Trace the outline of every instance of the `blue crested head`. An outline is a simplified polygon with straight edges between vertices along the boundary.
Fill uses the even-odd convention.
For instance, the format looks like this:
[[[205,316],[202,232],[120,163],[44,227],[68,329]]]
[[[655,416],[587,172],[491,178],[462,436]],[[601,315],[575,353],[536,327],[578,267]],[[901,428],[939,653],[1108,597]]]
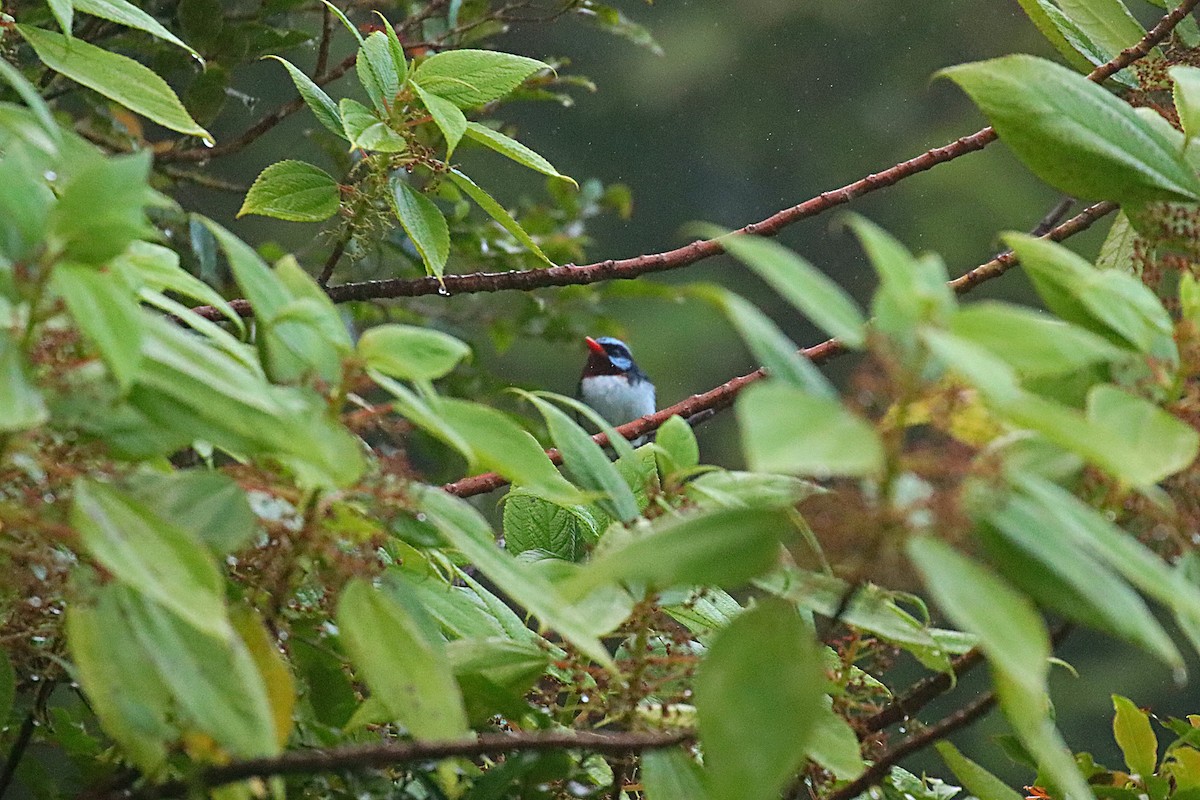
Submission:
[[[621,340],[611,337],[587,338],[584,339],[589,352],[579,385],[579,397],[612,424],[618,425],[655,412],[655,387],[635,363],[629,347]]]

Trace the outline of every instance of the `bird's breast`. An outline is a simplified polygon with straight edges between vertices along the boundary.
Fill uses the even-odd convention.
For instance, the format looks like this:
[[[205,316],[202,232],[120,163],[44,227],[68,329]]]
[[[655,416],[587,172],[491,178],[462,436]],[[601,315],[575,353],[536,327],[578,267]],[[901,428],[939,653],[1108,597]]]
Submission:
[[[580,383],[581,400],[593,408],[612,425],[620,425],[656,411],[655,389],[653,384],[645,380],[631,382],[626,375],[597,375],[583,378]]]

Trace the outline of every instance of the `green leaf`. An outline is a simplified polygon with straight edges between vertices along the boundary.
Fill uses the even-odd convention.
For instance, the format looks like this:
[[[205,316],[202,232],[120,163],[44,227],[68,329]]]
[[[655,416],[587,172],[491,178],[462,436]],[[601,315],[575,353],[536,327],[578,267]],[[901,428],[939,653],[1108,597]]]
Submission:
[[[260,617],[251,607],[243,605],[235,607],[231,616],[231,624],[247,651],[261,679],[266,692],[277,746],[281,748],[287,744],[294,726],[293,716],[297,700],[297,690],[296,681],[276,642]]]
[[[581,598],[597,588],[608,584],[643,582],[658,590],[678,585],[714,585],[732,588],[768,571],[778,563],[781,541],[792,533],[793,527],[787,511],[748,508],[728,509],[660,518],[635,528],[630,537],[606,547],[573,578],[564,590],[570,597]]]
[[[350,98],[342,98],[338,107],[345,138],[351,142],[351,149],[384,152],[404,152],[408,147],[408,143],[403,137],[377,116],[372,110]]]
[[[50,417],[41,393],[31,380],[22,350],[10,330],[0,331],[0,407],[5,410],[0,416],[0,432],[14,432],[34,428],[44,423]]]
[[[924,321],[941,325],[956,306],[956,299],[946,283],[947,277],[944,265],[934,257],[915,258],[902,243],[878,226],[863,217],[850,214],[847,224],[858,238],[880,279],[880,285],[872,300],[873,327],[890,338],[894,347],[910,360],[916,352],[914,334],[917,326]]]
[[[0,194],[0,216],[5,222],[0,228],[0,257],[10,262],[24,259],[34,254],[45,238],[47,225],[56,197],[43,178],[43,169],[28,150],[18,144],[11,147],[0,161],[0,184],[8,189]]]
[[[549,265],[554,266],[553,262],[546,256],[534,240],[505,208],[476,184],[467,176],[453,167],[445,176],[473,200],[476,204],[513,236],[516,240]]]
[[[820,476],[841,475],[857,476],[877,473],[883,466],[883,447],[873,427],[849,411],[837,400],[814,396],[787,384],[770,381],[751,387],[740,396],[735,407],[747,459],[752,469],[761,471],[808,474]]]
[[[700,457],[698,443],[690,425],[681,416],[673,415],[659,427],[655,439],[655,443],[659,449],[658,455],[661,469],[666,474],[690,470],[698,466]]]
[[[177,527],[189,532],[194,540],[205,544],[214,555],[222,556],[247,545],[258,532],[258,520],[251,508],[245,492],[234,480],[219,472],[211,471],[187,470],[167,473],[143,472],[133,475],[129,480],[130,495],[158,518],[171,521]]]
[[[1039,775],[1055,786],[1057,792],[1067,800],[1094,800],[1093,793],[1081,774],[1072,753],[1066,746],[1054,725],[1050,712],[1050,703],[1044,687],[1036,689],[1026,686],[1005,672],[999,671],[992,675],[1001,707],[1027,752],[1036,755]]]
[[[437,126],[441,130],[446,141],[447,149],[447,160],[451,157],[455,148],[461,140],[467,128],[467,120],[460,109],[454,104],[448,100],[425,90],[418,84],[412,85]]]
[[[181,619],[200,630],[219,637],[229,633],[223,602],[224,587],[221,577],[211,556],[189,532],[155,514],[142,503],[110,486],[92,481],[82,481],[76,485],[71,522],[91,556],[119,580],[176,613]]]
[[[688,291],[716,305],[729,320],[757,361],[777,380],[813,395],[833,400],[838,396],[833,386],[807,358],[799,353],[796,345],[759,309],[743,298],[716,285],[701,284],[689,286]]]
[[[416,739],[459,739],[469,732],[462,698],[449,667],[442,641],[425,636],[422,622],[414,617],[421,607],[410,598],[408,602],[398,602],[393,593],[405,593],[398,573],[391,573],[392,587],[390,592],[378,591],[362,578],[353,579],[344,589],[338,602],[337,619],[340,640],[377,700],[383,704],[391,718],[402,723]]]
[[[1113,726],[1114,737],[1124,756],[1126,764],[1130,772],[1144,779],[1154,775],[1157,762],[1157,739],[1152,728],[1148,715],[1127,698],[1114,694],[1112,698],[1115,711]]]
[[[862,757],[858,738],[853,728],[833,710],[828,697],[823,697],[815,710],[813,724],[807,751],[808,756],[830,772],[839,780],[853,780],[863,773],[866,767]]]
[[[357,28],[347,17],[343,11],[333,3],[328,0],[322,0],[323,5],[335,16],[352,35],[360,46],[363,44],[364,40]]]
[[[538,550],[568,561],[578,561],[598,539],[600,532],[597,518],[586,506],[556,504],[523,490],[516,489],[505,495],[503,511],[503,527],[506,550],[514,554],[532,550]]]
[[[93,160],[71,174],[59,191],[59,201],[50,214],[51,236],[61,249],[66,259],[93,264],[105,263],[125,250],[132,241],[151,232],[143,210],[151,197],[147,183],[152,155],[146,151],[133,155]]]
[[[805,260],[778,242],[762,237],[736,234],[722,237],[721,244],[728,252],[744,263],[794,307],[810,319],[819,327],[851,349],[860,349],[865,343],[865,321],[859,307],[840,286]],[[712,229],[713,234],[721,229]]]
[[[341,138],[352,138],[347,135],[337,104],[301,70],[279,56],[270,55],[265,58],[275,59],[285,67],[305,104],[311,109],[320,123]]]
[[[495,471],[508,479],[515,485],[523,486],[553,501],[572,503],[580,499],[579,491],[561,476],[542,448],[532,436],[498,410],[471,402],[449,398],[441,398],[434,408],[444,424],[453,430],[465,441],[470,443],[470,451],[465,454],[471,462],[472,467]]]
[[[1114,439],[1127,445],[1127,455],[1115,474],[1135,485],[1151,485],[1188,467],[1195,459],[1200,448],[1200,434],[1191,426],[1153,403],[1130,394],[1110,384],[1102,384],[1092,388],[1087,399],[1087,419],[1099,431],[1105,431]]]
[[[979,646],[992,664],[1030,693],[1044,692],[1051,648],[1043,621],[1029,601],[990,571],[952,549],[948,544],[929,536],[921,535],[908,540],[907,553],[923,577],[926,588],[947,616],[957,624],[979,637]]]
[[[1058,0],[1058,4],[1064,14],[1076,24],[1083,33],[1107,51],[1111,57],[1136,44],[1146,34],[1145,30],[1129,11],[1121,0]]]
[[[527,393],[521,394],[534,405],[544,418],[551,438],[562,455],[564,465],[581,488],[601,493],[603,497],[598,502],[605,512],[623,522],[628,522],[639,515],[638,504],[630,487],[602,450],[583,429],[561,410],[547,401]]]
[[[1176,109],[1187,140],[1193,139],[1200,131],[1200,68],[1179,65],[1168,68],[1168,73],[1173,82],[1173,94]]]
[[[1143,352],[1175,362],[1178,358],[1173,338],[1173,324],[1168,313],[1152,290],[1131,274],[1112,270],[1097,270],[1084,259],[1061,245],[1023,234],[1011,233],[1002,237],[1017,255],[1039,294],[1049,308],[1067,321],[1130,345]]]
[[[488,578],[502,592],[559,634],[581,652],[612,673],[617,675],[617,668],[607,650],[593,634],[591,622],[572,606],[554,585],[498,549],[490,526],[477,511],[464,501],[433,488],[420,488],[416,498],[420,507],[443,536]]]
[[[64,263],[54,267],[50,284],[54,291],[63,298],[76,325],[96,347],[122,390],[127,390],[136,378],[141,361],[141,346],[143,331],[141,312],[130,288],[117,272],[100,270],[86,265]]]
[[[458,49],[435,54],[423,61],[413,72],[411,80],[427,91],[447,99],[459,108],[472,108],[506,96],[527,78],[541,70],[550,68],[547,64],[533,59],[501,52],[467,49]]]
[[[949,740],[942,740],[935,744],[936,749],[953,773],[968,791],[980,800],[1022,800],[1022,795],[1011,788],[1004,782],[961,754]]]
[[[1117,360],[1127,356],[1127,352],[1089,331],[1034,310],[997,302],[982,302],[962,308],[951,317],[950,330],[957,336],[981,346],[994,356],[1001,359],[1023,376],[1034,377],[1066,374],[1093,364]]]
[[[704,800],[708,797],[704,779],[703,771],[692,757],[682,750],[652,750],[643,754],[641,761],[641,776],[647,800]]]
[[[193,120],[168,84],[152,70],[127,57],[108,51],[79,39],[24,25],[17,25],[17,29],[48,67],[149,119],[169,129],[211,141],[211,135]]]
[[[1072,24],[1050,0],[1017,0],[1040,33],[1048,40],[1071,67],[1080,72],[1089,72],[1093,65],[1066,36],[1059,21]]]
[[[239,333],[245,334],[245,326],[241,317],[216,290],[181,268],[179,255],[171,249],[145,241],[133,241],[125,251],[110,263],[113,267],[122,273],[126,280],[144,293],[147,289],[153,292],[170,291],[215,307],[236,327]]]
[[[534,171],[569,182],[574,186],[579,187],[575,180],[561,173],[542,156],[519,142],[497,131],[476,122],[468,121],[465,136]]]
[[[268,756],[278,752],[273,718],[263,680],[244,643],[232,630],[222,614],[227,632],[220,636],[206,635],[155,603],[149,602],[140,595],[123,587],[117,594],[123,612],[144,654],[136,674],[141,674],[150,663],[177,702],[183,716],[237,757],[248,758]]]
[[[370,368],[399,379],[422,381],[441,378],[454,369],[456,365],[471,354],[470,347],[457,338],[433,329],[399,324],[386,324],[373,327],[364,332],[359,339],[356,350],[358,357]]]
[[[1156,620],[1138,594],[1085,550],[1067,545],[1060,538],[1049,535],[1056,529],[1055,518],[1038,503],[1017,494],[986,516],[993,529],[982,533],[985,546],[999,568],[1031,597],[1071,618],[1122,638],[1146,650],[1177,672],[1184,670],[1183,659],[1170,637]],[[993,532],[1003,538],[1004,544],[994,539]]]
[[[336,214],[340,206],[340,193],[337,181],[325,171],[304,162],[285,160],[271,165],[264,169],[251,186],[237,215],[256,214],[294,222],[320,222]]]
[[[400,84],[404,83],[407,78],[408,66],[404,53],[404,49],[397,36],[394,25],[387,20],[380,12],[374,11],[376,15],[380,20],[388,41],[388,51],[392,61],[392,66]],[[451,23],[452,28],[455,23]]]
[[[1190,584],[1163,562],[1161,558],[1135,538],[1119,528],[1103,514],[1087,505],[1070,493],[1055,484],[1033,475],[1011,476],[1022,491],[1036,501],[1053,522],[1055,535],[1108,564],[1143,592],[1179,613],[1188,614],[1200,619],[1200,586]]]
[[[819,485],[792,476],[753,472],[718,470],[702,474],[687,482],[685,490],[690,499],[702,505],[706,504],[727,508],[744,507],[791,508],[807,497],[824,491]],[[661,446],[661,427],[659,441]]]
[[[173,44],[188,51],[202,66],[205,62],[196,51],[174,35],[149,14],[126,0],[72,0],[75,9],[82,12],[128,27],[143,31],[155,37]]]
[[[38,91],[24,76],[17,68],[7,61],[0,59],[0,77],[11,86],[21,99],[28,107],[44,132],[53,144],[57,145],[62,143],[62,133],[47,104]],[[11,152],[5,155],[11,156]]]
[[[1193,550],[1185,554],[1179,559],[1174,574],[1180,589],[1178,594],[1190,598],[1200,597],[1200,554]],[[1177,623],[1196,651],[1200,653],[1200,610],[1191,603],[1178,602],[1174,609]],[[1172,588],[1168,586],[1163,589],[1169,593]],[[1196,776],[1200,780],[1200,771]],[[1163,566],[1160,561],[1159,568]]]
[[[72,0],[47,0],[47,5],[49,6],[53,16],[63,32],[67,37],[71,37],[73,24],[73,5]]]
[[[167,744],[178,736],[168,720],[172,711],[169,691],[154,669],[147,669],[147,658],[122,613],[116,596],[120,589],[114,584],[101,590],[94,606],[74,601],[66,609],[66,640],[78,679],[103,730],[117,742],[130,761],[151,774],[161,767],[167,758]],[[133,674],[139,679],[133,685],[129,679]]]
[[[921,331],[921,337],[932,355],[946,367],[981,392],[990,404],[1003,409],[1020,402],[1022,395],[1015,373],[1004,361],[972,342],[936,328],[926,328]]]
[[[813,639],[795,610],[779,601],[767,600],[740,615],[716,637],[699,668],[695,683],[700,738],[712,800],[770,800],[777,797],[803,763],[820,703],[824,675]]]
[[[1200,183],[1181,155],[1123,101],[1069,69],[1032,56],[1014,55],[950,68],[940,71],[960,85],[983,110],[1001,138],[1029,168],[1045,181],[1071,195],[1112,199],[1122,204],[1171,199],[1200,200]]]
[[[390,197],[394,212],[408,236],[424,261],[428,274],[440,278],[449,255],[450,242],[448,225],[445,218],[431,199],[415,189],[398,175],[393,175],[390,181],[391,188]]]
[[[392,56],[392,50],[386,34],[381,31],[375,31],[365,38],[360,46],[356,60],[356,71],[360,83],[377,110],[382,113],[388,113],[400,89],[401,80]]]

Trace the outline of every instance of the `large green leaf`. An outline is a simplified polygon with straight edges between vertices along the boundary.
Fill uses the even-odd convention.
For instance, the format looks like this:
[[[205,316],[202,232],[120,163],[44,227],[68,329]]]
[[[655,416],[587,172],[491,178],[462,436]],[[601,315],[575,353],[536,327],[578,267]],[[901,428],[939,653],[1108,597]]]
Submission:
[[[771,239],[736,234],[721,238],[721,243],[727,251],[745,264],[793,306],[830,335],[836,337],[849,348],[857,349],[865,344],[865,320],[858,306],[841,287],[790,249]]]
[[[1031,309],[995,302],[983,302],[964,307],[952,316],[949,329],[957,336],[976,343],[1007,363],[1021,375],[1031,377],[1065,374],[1093,364],[1125,358],[1128,353],[1100,336],[1082,328]]]
[[[1058,0],[1058,5],[1066,16],[1079,27],[1082,32],[1106,51],[1111,57],[1136,44],[1145,36],[1146,31],[1121,0]]]
[[[266,57],[276,60],[284,66],[305,103],[312,111],[321,124],[341,138],[348,138],[337,104],[302,71],[283,58],[271,55]]]
[[[184,718],[236,756],[246,758],[267,756],[278,752],[273,716],[264,682],[246,646],[230,627],[223,636],[206,635],[160,606],[129,590],[117,594],[128,623],[144,654],[143,664],[151,664],[176,701]]]
[[[256,214],[296,222],[316,222],[324,220],[337,213],[340,203],[340,191],[336,180],[323,170],[304,162],[285,160],[271,165],[262,171],[250,188],[237,215]]]
[[[449,255],[450,243],[448,225],[445,218],[435,204],[427,196],[413,188],[409,183],[398,175],[392,175],[390,196],[393,210],[410,239],[424,261],[428,274],[440,278]]]
[[[149,14],[126,0],[71,0],[75,10],[105,19],[115,23],[146,32],[155,37],[173,44],[186,50],[203,65],[203,60],[195,50],[177,37]]]
[[[361,335],[356,347],[357,354],[368,367],[393,377],[408,380],[433,380],[444,376],[471,353],[470,348],[457,338],[433,329],[399,324],[385,324],[370,328]]]
[[[641,776],[647,800],[705,800],[707,793],[702,769],[690,755],[681,750],[653,750],[643,754],[641,761]]]
[[[1067,321],[1135,347],[1142,352],[1173,361],[1178,358],[1173,338],[1173,322],[1159,299],[1141,280],[1125,272],[1097,269],[1081,257],[1059,244],[1022,234],[1011,233],[1004,236],[1004,240],[1016,253],[1042,299],[1050,309]]]
[[[748,463],[756,470],[824,476],[837,475],[856,476],[874,474],[883,467],[883,448],[877,433],[866,421],[847,410],[838,400],[815,396],[793,386],[775,381],[770,381],[750,387],[737,399],[736,411]]]
[[[1044,623],[1029,600],[981,565],[958,553],[942,541],[923,535],[909,539],[907,552],[924,579],[927,590],[950,619],[979,637],[979,646],[992,664],[1030,693],[1044,692],[1051,646]]]
[[[475,141],[528,168],[549,176],[561,179],[575,185],[575,180],[561,173],[543,157],[528,147],[498,131],[476,122],[468,121],[465,135]]]
[[[714,640],[696,675],[696,703],[699,714],[699,731],[712,800],[770,800],[777,797],[803,763],[821,699],[824,676],[813,637],[793,608],[779,601],[768,600],[737,616]]]
[[[778,563],[781,540],[788,538],[793,529],[788,511],[748,508],[721,510],[660,518],[643,526],[635,527],[629,536],[605,548],[573,578],[564,590],[572,597],[581,598],[601,586],[614,583],[643,582],[656,589],[665,589],[679,584],[736,587],[768,571]]]
[[[0,216],[4,221],[0,228],[0,258],[16,261],[30,257],[43,242],[56,198],[43,177],[43,169],[28,148],[15,141],[0,161],[0,185],[7,187],[7,191],[0,193]]]
[[[570,503],[580,500],[580,492],[560,475],[541,447],[531,435],[498,410],[472,402],[449,398],[439,400],[434,408],[442,424],[455,431],[462,440],[469,443],[469,451],[465,453],[474,467],[495,471],[507,478],[514,484],[530,489],[551,500]]]
[[[1136,485],[1150,485],[1187,468],[1195,459],[1200,448],[1200,434],[1190,425],[1151,402],[1131,394],[1111,384],[1102,384],[1094,387],[1088,394],[1086,416],[1097,431],[1104,431],[1114,440],[1126,445],[1127,455],[1115,474]]]
[[[232,479],[218,471],[182,470],[168,473],[146,472],[137,473],[129,479],[129,492],[158,518],[167,520],[191,534],[195,540],[203,543],[216,555],[223,555],[246,545],[258,531],[258,520],[251,508],[245,491]]]
[[[1167,71],[1173,82],[1173,93],[1176,110],[1185,134],[1188,140],[1194,139],[1200,131],[1200,68],[1192,66],[1174,66]]]
[[[246,329],[241,317],[215,289],[180,267],[180,255],[167,247],[143,241],[133,241],[125,251],[112,261],[111,265],[119,271],[131,285],[143,290],[162,292],[166,290],[215,307],[243,334]]]
[[[836,400],[837,393],[832,384],[806,357],[799,353],[796,345],[776,326],[774,322],[750,302],[720,286],[703,284],[689,286],[688,291],[705,299],[717,306],[730,321],[754,357],[770,374],[772,378],[795,387],[815,396]]]
[[[838,780],[853,780],[863,773],[866,767],[860,749],[860,743],[853,727],[833,710],[829,697],[823,697],[815,710],[807,751],[809,757],[834,775]]]
[[[553,264],[532,238],[502,205],[476,184],[467,176],[456,169],[451,169],[445,176],[469,197],[482,209],[514,237],[520,243],[549,265]]]
[[[147,181],[152,157],[148,151],[133,155],[91,160],[73,172],[59,191],[59,201],[50,213],[51,236],[67,259],[93,264],[101,264],[126,250],[132,241],[151,232],[143,209],[151,198]]]
[[[51,285],[53,289],[65,302],[76,325],[95,346],[114,377],[123,389],[128,389],[136,378],[141,359],[142,315],[131,289],[117,272],[100,270],[88,265],[66,263],[58,265],[53,271]]]
[[[1068,39],[1059,20],[1068,22],[1057,7],[1049,0],[1017,0],[1038,30],[1054,47],[1072,68],[1085,73],[1091,70],[1093,63]]]
[[[990,535],[983,537],[989,552],[1004,574],[1033,598],[1073,619],[1093,626],[1138,645],[1176,671],[1184,669],[1182,657],[1172,641],[1138,595],[1109,569],[1082,548],[1067,546],[1051,533],[1057,527],[1054,518],[1038,503],[1017,494],[987,516],[988,521],[1003,542]]]
[[[525,397],[542,415],[554,444],[562,455],[564,465],[581,488],[602,493],[603,497],[598,502],[607,513],[625,523],[637,517],[639,513],[638,503],[632,491],[618,470],[586,431],[555,405],[534,395],[524,393]]]
[[[170,86],[152,70],[125,56],[105,50],[80,39],[25,25],[18,25],[17,29],[48,67],[141,115],[174,131],[211,140],[211,135],[190,116]]]
[[[37,427],[47,420],[49,415],[43,396],[31,380],[21,348],[8,329],[0,332],[0,407],[5,411],[0,416],[0,430],[7,433]]]
[[[465,501],[430,487],[419,490],[417,498],[419,505],[431,522],[454,547],[501,591],[540,620],[542,624],[553,629],[578,650],[611,672],[616,673],[616,666],[608,652],[593,633],[593,623],[571,605],[558,589],[535,572],[519,563],[497,547],[492,530],[480,514]]]
[[[391,717],[402,724],[418,739],[450,739],[467,735],[468,727],[461,696],[448,663],[443,642],[426,635],[414,614],[424,614],[416,601],[398,602],[393,592],[405,593],[406,587],[399,573],[391,573],[392,592],[379,592],[363,579],[355,579],[344,589],[338,602],[337,619],[340,640],[372,692],[372,697],[386,708]]]
[[[412,73],[411,80],[427,91],[450,101],[460,108],[471,108],[504,97],[534,73],[550,67],[544,63],[530,58],[501,52],[467,49],[459,49],[439,53],[424,60]]]
[[[374,106],[382,113],[388,113],[400,89],[401,80],[387,35],[381,31],[375,31],[365,38],[360,46],[356,61],[356,70],[359,81]]]
[[[1113,723],[1114,737],[1123,754],[1130,773],[1146,778],[1155,774],[1158,744],[1147,713],[1138,708],[1131,700],[1119,695],[1112,695],[1115,713]]]
[[[408,149],[408,142],[385,121],[369,108],[350,98],[343,98],[337,105],[345,137],[351,142],[351,149],[384,152],[402,152]]]
[[[446,142],[447,152],[446,159],[450,158],[467,129],[467,119],[458,106],[446,99],[423,89],[419,84],[413,85],[422,103],[429,112],[434,122],[442,132]]]
[[[154,513],[142,503],[108,485],[90,481],[81,481],[76,486],[71,522],[91,556],[125,585],[169,609],[197,629],[217,637],[228,635],[229,629],[225,614],[223,582],[211,555],[191,533]]]
[[[597,540],[600,535],[598,514],[584,505],[564,505],[553,503],[527,491],[516,489],[508,493],[504,498],[503,525],[506,549],[515,555],[530,550],[538,550],[568,561],[578,561]]]
[[[1048,61],[1025,55],[1013,55],[949,68],[940,72],[957,82],[983,110],[1001,138],[1031,170],[1046,182],[1074,196],[1107,198],[1124,204],[1169,199],[1200,200],[1200,181],[1177,150],[1135,114],[1126,103],[1071,70]]]
[[[147,658],[122,613],[116,595],[119,589],[114,585],[101,591],[94,605],[72,602],[66,610],[66,639],[78,680],[103,730],[117,742],[131,762],[151,773],[160,768],[167,758],[167,744],[179,735],[169,721],[172,709],[169,691],[154,669],[146,669]]]

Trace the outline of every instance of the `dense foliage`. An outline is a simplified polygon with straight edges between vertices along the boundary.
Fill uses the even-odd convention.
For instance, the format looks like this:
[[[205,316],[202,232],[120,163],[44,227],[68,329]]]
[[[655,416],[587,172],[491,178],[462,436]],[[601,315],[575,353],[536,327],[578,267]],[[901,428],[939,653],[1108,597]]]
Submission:
[[[535,5],[478,0],[387,3],[41,0],[6,5],[0,66],[0,367],[0,714],[5,717],[0,793],[20,784],[30,795],[452,798],[644,796],[651,800],[887,797],[947,800],[964,789],[896,767],[903,756],[935,743],[954,781],[982,800],[1021,797],[942,738],[998,704],[1013,730],[999,745],[1025,767],[1034,797],[1194,800],[1200,790],[1200,718],[1157,720],[1116,694],[1113,733],[1127,763],[1114,770],[1071,752],[1056,729],[1046,687],[1055,645],[1077,623],[1133,644],[1184,676],[1183,646],[1200,647],[1200,276],[1200,31],[1188,0],[1148,32],[1118,0],[1020,0],[1068,66],[1022,54],[945,69],[995,126],[734,232],[698,224],[703,240],[665,253],[581,266],[595,215],[630,212],[627,190],[565,176],[501,121],[506,102],[562,101],[587,78],[490,45],[509,26],[576,16],[652,49],[652,35],[616,8],[582,0]],[[725,252],[834,339],[802,351],[743,296],[711,284],[645,290],[720,309],[764,369],[616,430],[576,400],[546,392],[497,392],[499,380],[471,362],[470,337],[576,336],[610,324],[592,284],[686,266]],[[1065,203],[1033,234],[1003,233],[1008,252],[953,280],[937,255],[917,253],[860,215],[844,219],[879,276],[869,309],[769,234],[998,139],[1048,185],[1096,203],[1064,223]],[[240,212],[308,226],[313,240],[290,255],[272,241],[248,242],[191,208],[191,185],[243,194]],[[306,116],[320,164],[300,153],[232,182],[223,164],[293,114]],[[247,73],[265,68],[290,99],[223,141],[210,134]],[[704,464],[691,426],[732,405],[749,471]],[[508,199],[474,158],[470,177],[456,155],[473,148],[545,176],[544,197]],[[958,296],[1020,263],[1047,311],[998,302],[960,303]],[[984,661],[994,689],[927,727],[908,719]],[[1057,243],[1116,212],[1097,263]],[[852,381],[840,392],[815,365],[842,353],[856,359]],[[438,307],[448,294],[477,296],[453,320]],[[911,660],[927,675],[908,687],[900,677]],[[519,303],[494,303],[500,290],[524,292]]]

